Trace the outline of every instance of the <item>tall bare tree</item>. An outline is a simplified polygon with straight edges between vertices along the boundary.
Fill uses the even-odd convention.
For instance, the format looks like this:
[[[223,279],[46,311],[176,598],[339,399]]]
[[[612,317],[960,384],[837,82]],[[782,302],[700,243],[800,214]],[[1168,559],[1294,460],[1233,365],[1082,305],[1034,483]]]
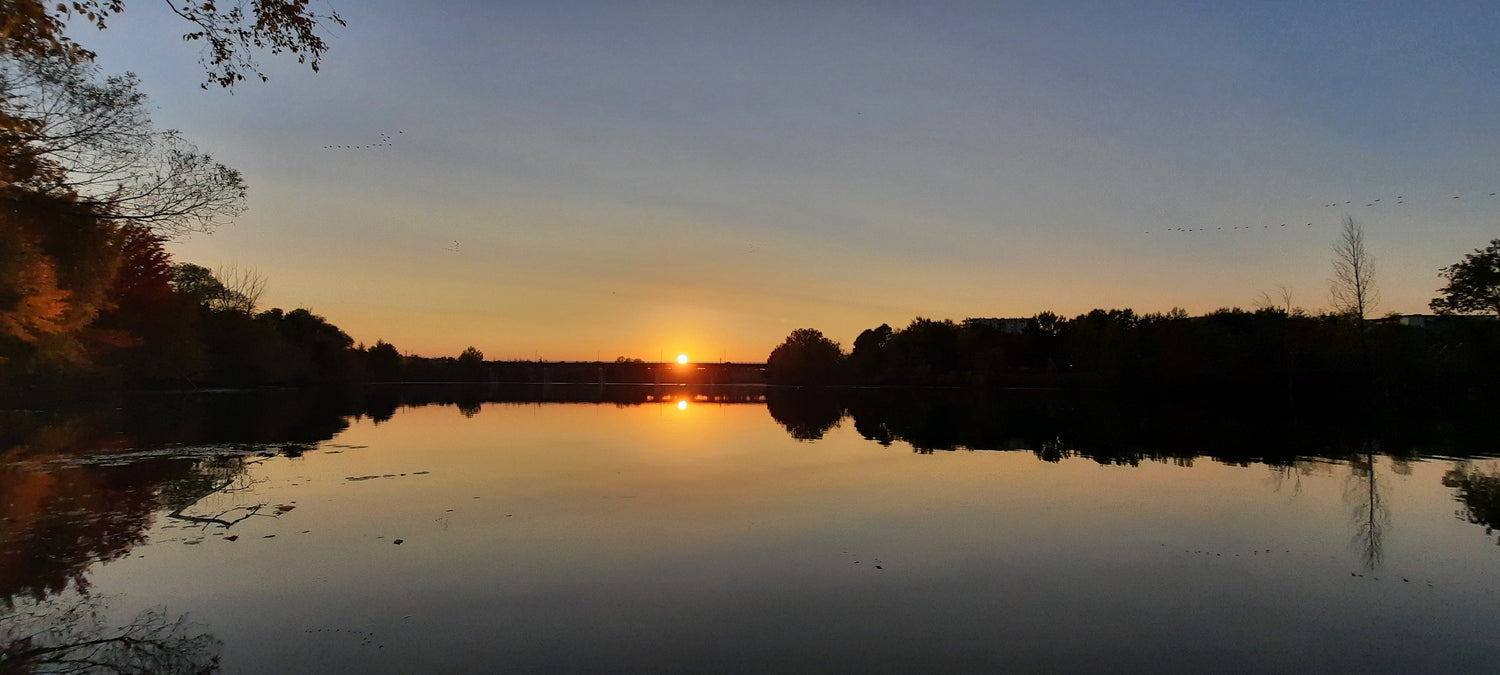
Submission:
[[[221,282],[226,292],[224,308],[239,311],[245,314],[254,314],[267,287],[267,279],[259,270],[253,267],[232,264],[214,269],[213,276]]]
[[[1379,293],[1375,283],[1375,267],[1373,258],[1366,246],[1363,226],[1347,214],[1343,219],[1340,233],[1331,246],[1334,254],[1330,294],[1331,307],[1335,313],[1351,317],[1362,323],[1379,303]]]

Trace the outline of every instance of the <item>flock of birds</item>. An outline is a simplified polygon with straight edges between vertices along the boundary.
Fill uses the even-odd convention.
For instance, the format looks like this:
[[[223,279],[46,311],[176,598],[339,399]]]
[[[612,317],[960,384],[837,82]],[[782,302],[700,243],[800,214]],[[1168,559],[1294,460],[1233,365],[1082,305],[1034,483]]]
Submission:
[[[1397,195],[1393,204],[1400,205],[1405,204],[1405,195]],[[1366,207],[1372,207],[1381,202],[1381,199],[1377,198],[1365,204]],[[1333,202],[1322,206],[1328,208],[1340,206],[1339,202]],[[1488,197],[1494,197],[1498,194],[1495,192],[1489,192]],[[1450,199],[1460,199],[1462,195],[1453,195]],[[1345,201],[1342,205],[1352,205],[1353,201]]]
[[[1184,233],[1188,233],[1212,231],[1221,231],[1227,228],[1221,226],[1210,228],[1211,227],[1194,228],[1167,228],[1164,232]],[[1255,229],[1255,226],[1234,226],[1227,229],[1233,230],[1250,230]],[[1260,225],[1261,229],[1270,229],[1271,225]],[[1278,227],[1286,228],[1288,224],[1284,223]],[[1305,226],[1310,227],[1313,223],[1306,223]],[[1152,231],[1144,231],[1148,236]]]
[[[1225,231],[1248,231],[1257,229],[1266,230],[1286,228],[1290,226],[1287,222],[1279,225],[1263,224],[1258,226],[1254,225],[1206,227],[1174,227],[1155,231],[1170,233],[1191,233]],[[1407,204],[1406,195],[1396,195],[1393,200],[1382,202],[1382,198],[1376,198],[1366,203],[1366,207],[1393,205],[1399,206]],[[1340,203],[1334,202],[1322,204],[1322,208],[1334,208],[1342,206],[1354,206],[1353,200]],[[1462,195],[1452,195],[1450,199],[1455,200],[1461,199]],[[1496,197],[1498,192],[1489,192],[1487,197]],[[1301,227],[1310,227],[1314,224],[1308,222]],[[1147,229],[1146,235],[1154,233]]]
[[[321,149],[328,150],[362,150],[383,147],[390,147],[394,138],[390,135],[383,132],[379,134],[381,138],[380,142],[357,145],[324,145]],[[397,135],[404,134],[404,131],[398,130]]]

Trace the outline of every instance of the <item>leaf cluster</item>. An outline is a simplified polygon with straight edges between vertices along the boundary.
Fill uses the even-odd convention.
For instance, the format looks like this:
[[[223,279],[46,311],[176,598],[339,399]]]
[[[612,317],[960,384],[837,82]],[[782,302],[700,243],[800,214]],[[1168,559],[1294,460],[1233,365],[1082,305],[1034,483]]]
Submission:
[[[185,41],[205,44],[200,61],[207,74],[203,87],[213,84],[228,88],[250,76],[265,81],[267,77],[255,59],[255,51],[264,50],[274,55],[285,53],[296,55],[297,61],[318,70],[328,46],[319,29],[329,24],[343,26],[347,24],[335,11],[319,12],[306,0],[163,0],[171,11],[194,26],[181,37]],[[94,55],[63,34],[69,20],[76,17],[99,29],[106,29],[108,19],[125,10],[125,0],[76,0],[50,5],[44,0],[0,0],[0,55],[26,55],[63,59],[73,62],[93,60]]]
[[[1441,269],[1440,276],[1447,280],[1447,285],[1439,291],[1441,295],[1430,302],[1430,308],[1439,314],[1464,313],[1493,313],[1500,317],[1500,239],[1493,239],[1487,248],[1477,249],[1459,262]]]

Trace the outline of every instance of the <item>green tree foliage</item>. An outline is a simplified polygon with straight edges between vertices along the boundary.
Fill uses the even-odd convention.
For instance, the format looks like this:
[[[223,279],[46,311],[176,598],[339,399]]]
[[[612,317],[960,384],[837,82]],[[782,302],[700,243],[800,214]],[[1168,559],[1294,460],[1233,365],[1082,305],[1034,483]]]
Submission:
[[[1500,318],[1500,239],[1493,239],[1485,249],[1477,249],[1458,263],[1442,268],[1440,275],[1449,283],[1439,291],[1440,296],[1432,300],[1429,305],[1432,310],[1441,314],[1460,313],[1492,313]]]
[[[817,329],[806,328],[793,331],[783,343],[772,351],[767,360],[767,376],[771,382],[781,384],[827,384],[839,382],[842,375],[844,355],[838,343],[827,338]]]

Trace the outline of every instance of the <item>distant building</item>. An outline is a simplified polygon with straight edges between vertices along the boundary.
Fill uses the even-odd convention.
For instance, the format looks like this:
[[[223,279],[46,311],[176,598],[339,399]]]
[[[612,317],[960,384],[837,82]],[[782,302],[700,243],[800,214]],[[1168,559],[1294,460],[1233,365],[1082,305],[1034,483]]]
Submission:
[[[1436,315],[1414,314],[1409,315],[1400,315],[1396,318],[1398,324],[1418,328],[1430,328],[1437,319]]]
[[[1004,334],[1015,335],[1023,334],[1031,319],[1025,318],[968,318],[963,321],[963,325],[967,327],[980,327],[994,329]]]
[[[1493,315],[1457,315],[1407,314],[1409,315],[1393,315],[1376,321],[1424,329],[1431,328],[1440,324],[1452,325],[1461,322],[1495,321],[1497,317]]]

